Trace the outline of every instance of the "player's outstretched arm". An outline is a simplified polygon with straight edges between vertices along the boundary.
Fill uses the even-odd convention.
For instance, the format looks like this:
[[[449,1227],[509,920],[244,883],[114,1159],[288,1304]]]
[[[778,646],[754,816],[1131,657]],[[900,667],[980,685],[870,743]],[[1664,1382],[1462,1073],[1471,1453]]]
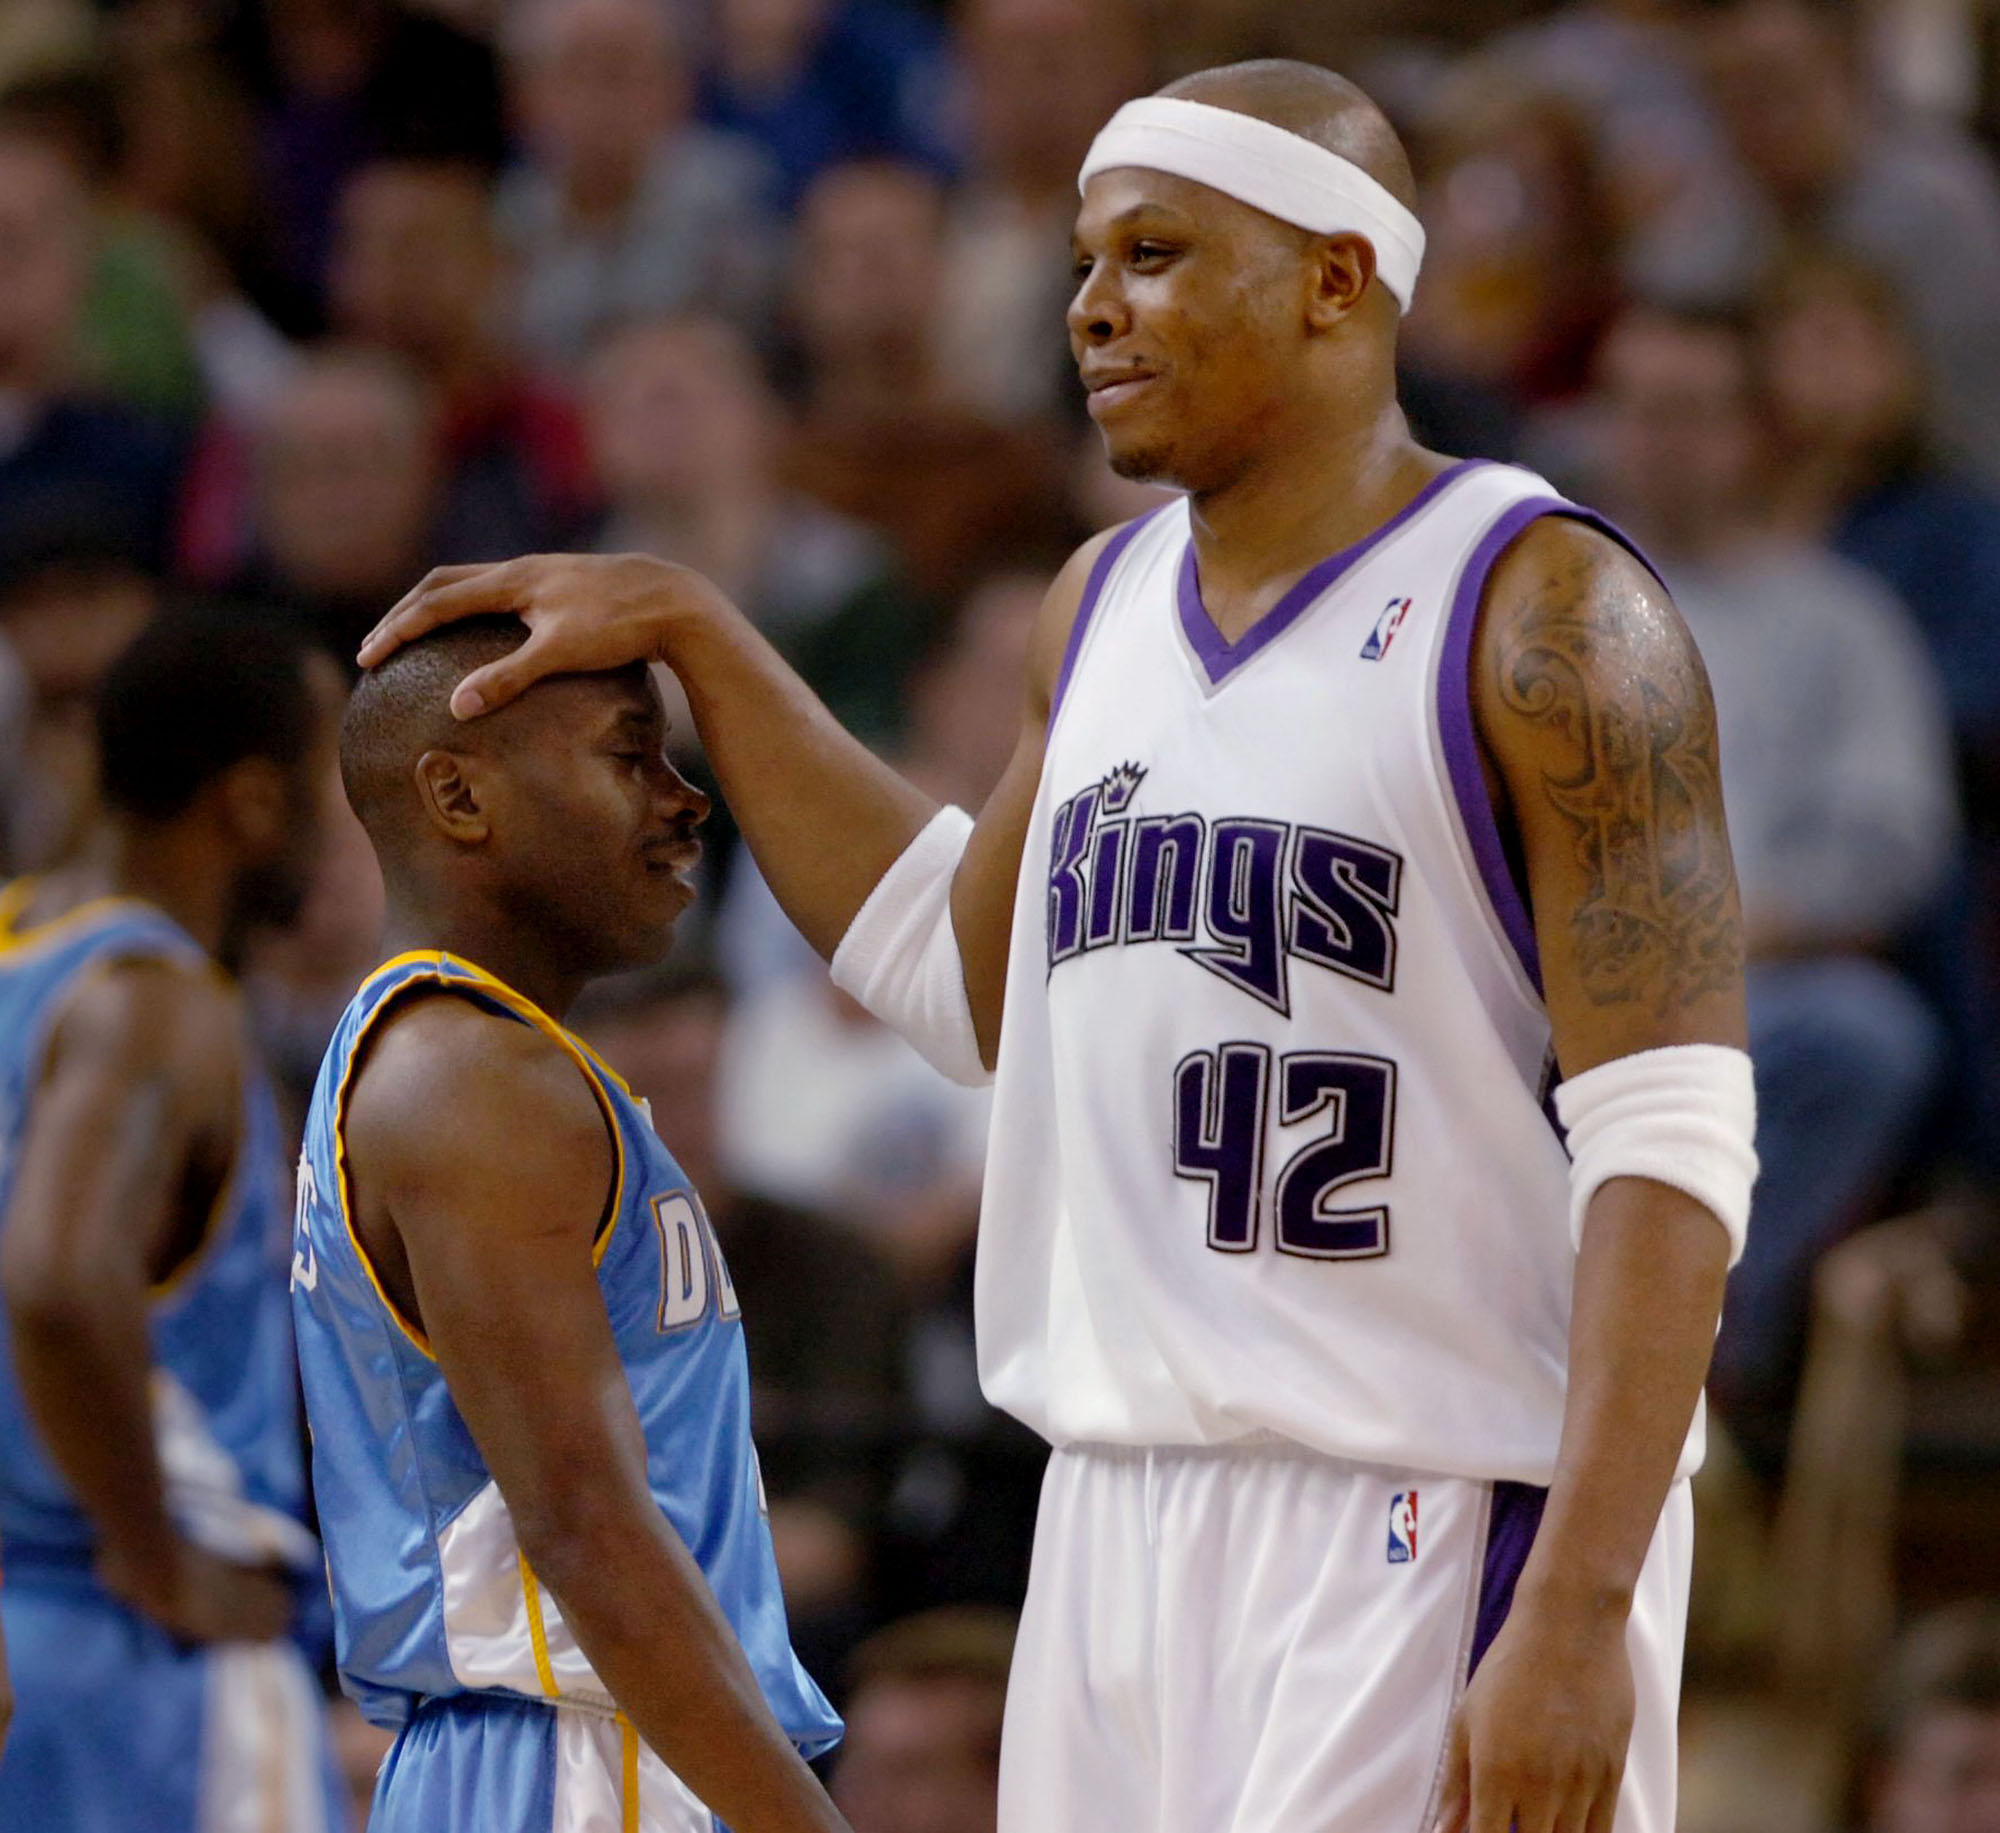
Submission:
[[[615,1173],[604,1117],[574,1065],[545,1035],[444,996],[427,1000],[400,1018],[377,1045],[350,1097],[346,1136],[359,1222],[389,1290],[414,1308],[453,1397],[508,1506],[525,1559],[557,1600],[584,1653],[645,1741],[706,1804],[739,1833],[845,1833],[845,1824],[772,1716],[734,1633],[694,1560],[661,1513],[648,1488],[646,1446],[600,1293],[591,1251]]]
[[[776,898],[815,949],[830,958],[866,897],[937,810],[935,803],[848,734],[726,595],[697,573],[644,555],[531,557],[491,566],[438,568],[391,610],[359,652],[366,666],[441,623],[485,613],[518,613],[532,634],[517,652],[470,675],[454,697],[453,710],[465,718],[504,703],[545,675],[613,668],[635,660],[664,661],[679,675],[722,792]],[[1020,750],[979,818],[952,885],[952,916],[980,1046],[990,1066],[995,1043],[1021,845],[1039,779],[1048,705],[1099,538],[1073,556],[1049,592],[1035,637]]]
[[[1565,1077],[1662,1045],[1744,1045],[1742,928],[1721,797],[1713,703],[1698,653],[1661,586],[1615,542],[1570,520],[1533,523],[1490,579],[1473,661],[1473,703],[1497,806],[1521,842],[1558,1062]],[[1599,1187],[1584,1220],[1573,1294],[1569,1389],[1556,1478],[1510,1617],[1467,1694],[1455,1732],[1444,1828],[1503,1833],[1515,1823],[1569,1833],[1610,1833],[1634,1707],[1624,1633],[1636,1586],[1698,1400],[1719,1314],[1730,1241],[1722,1223],[1696,1199],[1648,1178],[1616,1177]]]
[[[273,1576],[228,1565],[183,1540],[171,1521],[155,1444],[150,1391],[149,1288],[161,1270],[192,1152],[205,1130],[234,1147],[236,1086],[215,1071],[240,1053],[240,1022],[231,1000],[205,978],[155,964],[132,964],[95,976],[81,985],[54,1031],[31,1114],[0,1246],[0,1273],[23,1396],[42,1441],[99,1536],[101,1578],[113,1591],[171,1631],[192,1640],[268,1639],[283,1633],[293,1609],[289,1589]]]

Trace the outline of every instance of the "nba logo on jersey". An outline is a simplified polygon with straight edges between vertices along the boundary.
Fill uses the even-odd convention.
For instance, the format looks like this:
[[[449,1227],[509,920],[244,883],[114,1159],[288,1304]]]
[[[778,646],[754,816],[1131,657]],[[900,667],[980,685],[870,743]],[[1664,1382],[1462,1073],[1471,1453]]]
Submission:
[[[1417,1552],[1418,1491],[1412,1490],[1396,1493],[1390,1500],[1387,1551],[1387,1562],[1393,1564],[1411,1563]]]
[[[1379,660],[1385,654],[1412,605],[1412,599],[1406,596],[1392,599],[1380,614],[1360,653],[1361,660]]]

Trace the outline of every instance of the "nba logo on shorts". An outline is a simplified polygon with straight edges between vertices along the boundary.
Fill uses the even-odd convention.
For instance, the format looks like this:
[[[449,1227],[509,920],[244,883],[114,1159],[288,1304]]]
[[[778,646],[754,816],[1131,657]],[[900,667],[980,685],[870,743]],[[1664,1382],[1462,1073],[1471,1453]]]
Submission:
[[[1400,597],[1391,600],[1379,616],[1360,652],[1361,660],[1379,660],[1386,652],[1412,605],[1411,597]]]
[[[1411,1563],[1417,1555],[1418,1510],[1418,1492],[1413,1489],[1393,1495],[1390,1503],[1387,1548],[1387,1562],[1393,1564]]]

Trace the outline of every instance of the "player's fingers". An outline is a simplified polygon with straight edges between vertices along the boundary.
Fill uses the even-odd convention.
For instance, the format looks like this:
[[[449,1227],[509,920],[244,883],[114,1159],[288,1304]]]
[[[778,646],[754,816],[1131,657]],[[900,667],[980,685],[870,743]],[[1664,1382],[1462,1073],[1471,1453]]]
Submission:
[[[1559,1791],[1544,1784],[1532,1783],[1516,1788],[1512,1822],[1513,1833],[1569,1833],[1561,1818],[1562,1797]]]
[[[434,568],[386,614],[364,640],[356,657],[362,667],[373,667],[398,648],[446,622],[481,613],[519,609],[525,588],[528,562],[519,560],[497,563]]]
[[[1448,1744],[1445,1768],[1445,1775],[1435,1833],[1465,1833],[1470,1805],[1469,1782],[1469,1746],[1462,1717],[1454,1721]]]
[[[1470,1802],[1467,1823],[1469,1833],[1514,1833],[1519,1797],[1511,1771],[1504,1771],[1490,1761],[1474,1760],[1469,1767]]]
[[[460,720],[468,720],[507,704],[543,677],[563,671],[564,666],[555,644],[546,631],[536,631],[515,651],[468,674],[454,691],[449,710]]]
[[[1622,1770],[1614,1770],[1604,1785],[1597,1790],[1577,1824],[1581,1833],[1613,1833],[1622,1785]]]

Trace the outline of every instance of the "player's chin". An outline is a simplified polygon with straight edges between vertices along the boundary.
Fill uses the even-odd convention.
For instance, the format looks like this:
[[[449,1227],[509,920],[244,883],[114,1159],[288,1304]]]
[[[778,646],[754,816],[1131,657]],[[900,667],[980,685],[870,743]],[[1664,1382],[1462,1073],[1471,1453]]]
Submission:
[[[1155,432],[1144,429],[1108,428],[1104,429],[1107,462],[1114,474],[1128,481],[1149,484],[1173,483],[1175,475],[1171,443]]]
[[[637,963],[656,959],[670,947],[679,920],[695,902],[697,892],[685,876],[660,868],[649,868],[630,907],[630,920],[625,926],[631,944],[625,952]]]

